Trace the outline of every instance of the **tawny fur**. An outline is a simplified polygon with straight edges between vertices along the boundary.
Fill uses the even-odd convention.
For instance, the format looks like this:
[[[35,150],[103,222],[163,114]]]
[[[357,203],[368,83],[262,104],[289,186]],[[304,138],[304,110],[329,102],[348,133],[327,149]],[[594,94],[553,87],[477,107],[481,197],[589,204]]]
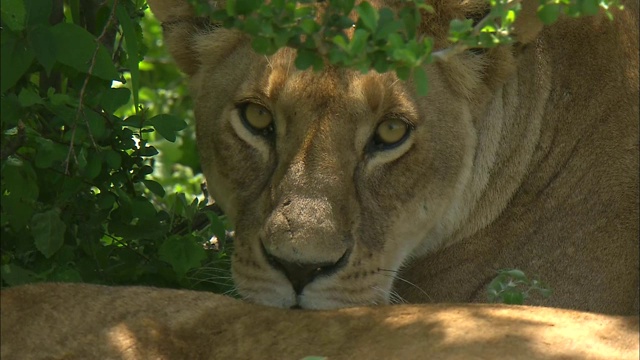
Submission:
[[[577,19],[565,18],[544,29],[534,13],[539,1],[527,0],[516,25],[517,43],[480,53],[465,52],[445,62],[426,66],[431,88],[427,97],[416,97],[412,83],[399,82],[394,74],[362,73],[329,67],[319,74],[294,69],[295,52],[286,48],[267,58],[252,51],[249,38],[233,30],[208,28],[192,18],[186,0],[149,0],[153,12],[165,25],[165,43],[188,76],[195,103],[198,145],[204,172],[215,200],[223,207],[236,228],[237,238],[233,260],[233,275],[240,293],[250,301],[280,307],[327,308],[386,303],[398,296],[409,302],[486,302],[485,287],[501,268],[517,268],[548,283],[555,291],[548,300],[532,299],[534,304],[614,314],[638,313],[638,4],[627,0],[624,12],[614,11],[615,21],[609,21],[602,15]],[[480,15],[486,1],[432,1],[436,14],[425,15],[421,31],[436,37],[437,51],[447,46],[446,28],[451,18]],[[346,253],[347,261],[329,275],[316,278],[297,295],[284,274],[268,262],[263,251],[292,263],[335,263]],[[399,114],[416,125],[408,140],[394,150],[369,152],[366,146],[380,120]],[[236,104],[245,101],[258,102],[273,113],[275,133],[273,142],[249,132],[240,122]]]
[[[17,287],[2,291],[0,295],[0,357],[4,360],[85,360],[89,359],[112,360],[189,360],[222,359],[299,360],[311,355],[324,356],[330,360],[351,359],[559,359],[639,359],[638,317],[609,316],[559,309],[516,306],[467,304],[463,305],[410,305],[356,308],[327,311],[286,310],[250,304],[211,293],[137,287],[108,287],[92,285],[41,284]]]

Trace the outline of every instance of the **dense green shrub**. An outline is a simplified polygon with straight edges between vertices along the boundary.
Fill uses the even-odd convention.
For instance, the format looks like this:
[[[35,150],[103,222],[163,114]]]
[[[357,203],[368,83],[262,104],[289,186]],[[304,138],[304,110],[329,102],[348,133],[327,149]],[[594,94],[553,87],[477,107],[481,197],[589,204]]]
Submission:
[[[143,284],[225,291],[229,289],[227,252],[208,249],[203,246],[214,234],[224,239],[225,227],[212,211],[202,211],[206,204],[200,192],[201,175],[195,177],[191,168],[198,169],[192,128],[178,137],[176,133],[188,127],[186,121],[172,114],[184,113],[189,107],[181,76],[157,44],[143,41],[143,25],[148,39],[160,39],[161,31],[157,22],[144,21],[144,2],[131,0],[110,1],[102,5],[102,1],[2,0],[2,215],[1,272],[3,286],[38,281],[77,281],[110,284]],[[202,230],[202,224],[208,222],[215,225]]]

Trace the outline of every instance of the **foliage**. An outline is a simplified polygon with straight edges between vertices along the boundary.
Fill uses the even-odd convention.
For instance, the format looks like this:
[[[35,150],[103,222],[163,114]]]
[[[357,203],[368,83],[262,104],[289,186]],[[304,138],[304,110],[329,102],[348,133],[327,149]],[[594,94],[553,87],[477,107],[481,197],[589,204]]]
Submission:
[[[355,4],[355,0],[340,0],[325,2],[320,7],[311,0],[294,1],[274,0],[268,3],[256,0],[228,0],[225,9],[214,10],[205,0],[190,0],[201,13],[209,14],[213,20],[227,27],[241,30],[252,36],[252,47],[256,52],[269,55],[286,46],[297,50],[295,64],[298,69],[321,69],[328,63],[334,65],[356,69],[364,73],[372,69],[381,73],[393,70],[400,79],[407,80],[412,74],[419,95],[425,95],[428,88],[426,74],[422,66],[438,60],[445,60],[451,56],[471,48],[488,48],[513,42],[511,32],[515,20],[521,8],[521,0],[490,0],[491,10],[480,19],[455,19],[450,23],[449,36],[452,47],[435,51],[433,39],[416,32],[423,14],[435,11],[425,0],[405,0],[405,5],[397,12],[385,7],[378,10],[366,1]],[[538,15],[546,25],[556,21],[562,12],[570,16],[594,15],[602,7],[611,19],[610,7],[621,7],[619,0],[540,0]],[[357,15],[355,22],[352,15]]]
[[[489,302],[499,302],[507,304],[522,305],[526,299],[530,297],[530,293],[537,292],[545,298],[549,297],[552,293],[551,289],[536,279],[529,279],[522,271],[515,269],[505,269],[499,271],[497,276],[491,282],[487,287],[487,294]]]
[[[156,47],[143,43],[144,2],[140,0],[100,1],[2,0],[2,144],[1,273],[3,286],[38,281],[77,281],[110,284],[142,284],[224,291],[230,288],[228,276],[219,285],[211,281],[212,275],[228,270],[228,254],[204,246],[213,235],[225,239],[225,228],[219,217],[204,211],[206,202],[196,196],[202,177],[191,183],[183,176],[175,176],[171,166],[153,166],[167,164],[157,149],[166,149],[164,157],[173,156],[172,163],[183,159],[175,153],[190,154],[181,169],[197,163],[192,131],[187,132],[187,138],[176,135],[188,126],[184,120],[173,115],[176,106],[156,106],[178,102],[184,95],[182,88],[170,96],[168,80],[181,83],[182,77],[167,60],[164,65]],[[203,217],[216,225],[200,231]],[[182,178],[180,190],[188,193],[175,193],[175,178]],[[159,25],[147,30],[159,38]],[[166,87],[164,92],[149,89],[149,85]]]

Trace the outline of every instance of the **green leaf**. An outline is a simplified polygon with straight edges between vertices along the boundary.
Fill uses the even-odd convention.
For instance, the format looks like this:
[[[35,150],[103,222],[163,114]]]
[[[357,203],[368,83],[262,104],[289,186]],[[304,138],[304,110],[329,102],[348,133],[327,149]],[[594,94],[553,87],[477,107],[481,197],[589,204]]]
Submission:
[[[401,62],[408,65],[413,65],[416,61],[417,60],[414,53],[409,49],[403,48],[398,48],[393,51],[392,55],[393,59]]]
[[[53,35],[48,27],[41,26],[37,26],[28,33],[28,38],[37,60],[44,68],[48,76],[49,75],[56,61],[57,55],[57,49]]]
[[[137,129],[142,127],[143,125],[143,117],[139,115],[132,115],[128,117],[123,121],[125,126],[133,127]]]
[[[154,129],[168,141],[173,142],[176,140],[176,133],[186,128],[187,124],[184,120],[180,119],[175,116],[167,114],[160,114],[149,119],[144,123],[154,127]]]
[[[249,14],[256,11],[258,9],[262,2],[261,0],[235,0],[235,13],[239,15],[242,15]]]
[[[153,219],[157,213],[154,206],[148,199],[144,197],[139,196],[131,200],[133,201],[131,203],[133,217],[141,219]]]
[[[32,106],[36,104],[43,104],[43,100],[42,99],[33,89],[29,88],[23,88],[18,96],[18,99],[22,107],[28,107]]]
[[[420,96],[426,96],[428,91],[428,81],[426,73],[423,67],[416,67],[414,70],[414,80],[416,85],[417,93]]]
[[[63,266],[61,267],[57,267],[51,275],[47,279],[47,281],[62,282],[83,282],[83,279],[79,271],[68,266]]]
[[[507,270],[503,270],[499,273],[504,274],[514,278],[515,279],[523,281],[527,281],[528,280],[526,276],[523,271],[516,269],[509,269]]]
[[[57,49],[57,61],[84,73],[89,73],[93,57],[95,52],[95,61],[90,74],[106,80],[113,80],[118,78],[118,74],[109,54],[102,44],[96,43],[96,38],[84,29],[74,24],[68,23],[61,23],[51,28],[55,45]]]
[[[200,266],[202,262],[206,257],[206,253],[202,244],[198,243],[195,237],[189,235],[181,237],[175,236],[169,238],[160,246],[158,254],[160,259],[170,264],[176,273],[181,279],[189,270]]]
[[[304,49],[299,49],[295,61],[296,68],[301,69],[299,70],[304,70],[312,66],[316,67],[318,63],[322,64],[322,58],[314,52]]]
[[[259,36],[258,36],[253,39],[251,43],[252,47],[257,53],[266,55],[270,55],[274,53],[277,49],[273,44],[271,39]]]
[[[411,73],[411,69],[407,67],[401,66],[396,68],[396,74],[401,80],[405,80],[409,79],[410,73]]]
[[[1,173],[2,177],[2,189],[1,193],[2,199],[2,207],[11,211],[5,213],[6,219],[14,229],[22,228],[27,225],[34,211],[34,203],[37,199],[39,194],[39,190],[36,173],[28,162],[24,162],[14,158],[8,158],[3,165]]]
[[[67,94],[55,93],[53,88],[50,88],[47,95],[52,105],[56,106],[61,105],[70,105],[77,108],[77,100],[73,99]],[[68,113],[73,113],[73,111],[69,111],[68,107],[60,107],[70,112]]]
[[[148,157],[157,155],[160,152],[153,146],[144,146],[139,149],[139,155]]]
[[[319,30],[320,29],[320,25],[315,22],[314,20],[310,19],[303,19],[300,23],[299,25],[302,30],[307,34],[312,34]]]
[[[333,44],[337,45],[338,47],[342,49],[347,50],[348,48],[347,38],[342,34],[341,35],[337,35],[334,37],[332,39]]]
[[[376,30],[379,17],[378,12],[369,2],[365,1],[361,3],[356,7],[359,16],[359,20],[361,20],[362,24],[372,32]]]
[[[51,0],[24,0],[26,11],[26,21],[27,27],[33,27],[39,25],[44,25],[49,26],[49,19],[53,5]]]
[[[449,39],[453,42],[457,42],[472,30],[473,26],[473,20],[469,19],[463,20],[455,19],[450,22],[449,33]]]
[[[80,7],[80,1],[82,0],[69,0],[68,5],[70,9],[71,19],[75,24],[81,24]]]
[[[334,7],[338,10],[343,14],[349,14],[353,8],[355,4],[355,0],[333,0],[335,1],[331,1],[330,5]]]
[[[143,180],[144,185],[152,192],[155,194],[160,197],[164,197],[165,195],[165,191],[163,186],[159,183],[155,181],[151,180]]]
[[[96,178],[100,173],[102,169],[102,160],[100,156],[96,153],[94,151],[90,151],[88,155],[87,163],[83,170],[83,173],[87,178],[92,179]]]
[[[87,126],[94,140],[103,140],[107,134],[106,123],[105,119],[101,115],[94,111],[89,109],[85,109],[84,114]]]
[[[59,211],[55,209],[36,214],[32,218],[30,224],[31,233],[34,238],[36,247],[46,258],[50,258],[52,256],[60,249],[64,242],[64,236],[66,229],[65,223],[60,220]]]
[[[108,192],[100,192],[96,197],[96,202],[97,206],[101,209],[111,209],[115,203],[116,197],[112,193]]]
[[[580,9],[583,14],[588,15],[595,15],[598,13],[599,9],[599,0],[585,0],[581,2],[581,7]]]
[[[393,50],[397,48],[400,48],[404,46],[405,42],[399,34],[395,33],[391,33],[387,38],[387,40],[389,44],[389,50]]]
[[[120,88],[112,88],[106,89],[101,98],[100,103],[103,108],[107,113],[111,114],[115,113],[118,109],[126,104],[129,100],[131,96],[131,92],[128,88],[122,87]]]
[[[116,10],[116,15],[122,28],[125,41],[125,45],[127,52],[127,62],[131,76],[131,80],[135,111],[138,112],[139,99],[138,94],[140,86],[140,74],[138,65],[139,60],[138,41],[131,18],[122,4],[118,4]]]
[[[217,239],[224,240],[226,236],[226,228],[224,224],[220,219],[217,214],[211,211],[207,211],[206,214],[208,218],[210,221],[211,227],[214,234],[214,235],[219,238]]]
[[[236,15],[236,0],[227,0],[225,6],[226,13],[228,16],[232,16]]]
[[[33,283],[39,280],[38,275],[34,272],[26,269],[17,265],[9,263],[4,265],[0,268],[0,272],[2,277],[2,280],[11,286],[15,286],[24,284]]]
[[[19,79],[23,76],[30,66],[34,58],[34,54],[30,47],[21,39],[13,37],[9,31],[2,31],[2,44],[0,50],[0,90],[3,94],[10,88],[16,84]]]
[[[379,51],[372,54],[373,60],[373,67],[377,72],[382,73],[386,72],[389,68],[390,66],[390,62],[387,58],[386,53],[382,52],[383,51]]]
[[[506,293],[502,294],[504,304],[518,305],[522,305],[524,302],[524,295],[522,292],[515,290],[517,291],[513,291],[505,292]]]
[[[537,9],[537,14],[539,18],[545,25],[549,25],[555,22],[559,17],[561,12],[561,8],[559,4],[545,4],[547,5],[542,5]]]
[[[249,18],[245,20],[242,30],[246,33],[251,34],[249,35],[255,36],[259,34],[261,30],[261,22],[257,19],[253,18]]]
[[[65,161],[68,150],[69,149],[65,146],[54,142],[49,139],[39,137],[35,139],[37,144],[35,159],[35,163],[34,163],[37,168],[44,169],[51,167],[55,163]]]
[[[384,8],[379,11],[380,17],[380,25],[375,32],[374,39],[378,40],[382,39],[386,39],[390,34],[398,32],[402,28],[402,24],[400,22],[394,21],[393,17],[393,13],[388,8]]]
[[[114,150],[110,149],[105,152],[105,160],[107,164],[111,169],[115,170],[120,168],[122,160],[120,153],[119,153]]]
[[[21,31],[25,28],[25,23],[26,11],[23,0],[2,0],[0,4],[1,4],[1,18],[8,28],[14,31]]]
[[[2,110],[0,113],[0,117],[2,124],[2,128],[5,129],[14,128],[18,123],[20,116],[21,108],[20,103],[15,93],[8,93],[0,98],[0,109]]]
[[[362,29],[356,29],[352,38],[349,44],[349,52],[352,54],[358,54],[362,53],[365,49],[367,42],[367,40],[370,34],[366,30]]]

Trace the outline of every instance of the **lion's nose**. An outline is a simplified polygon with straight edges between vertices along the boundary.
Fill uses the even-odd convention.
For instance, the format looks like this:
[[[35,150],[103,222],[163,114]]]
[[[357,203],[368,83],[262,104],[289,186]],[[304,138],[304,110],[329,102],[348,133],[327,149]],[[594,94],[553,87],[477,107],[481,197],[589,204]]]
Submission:
[[[327,276],[335,272],[346,263],[348,255],[347,252],[335,263],[326,262],[320,263],[308,263],[306,264],[293,262],[276,257],[270,254],[265,249],[265,254],[270,264],[279,271],[283,272],[291,283],[296,294],[301,294],[305,286],[318,277],[323,276]]]

